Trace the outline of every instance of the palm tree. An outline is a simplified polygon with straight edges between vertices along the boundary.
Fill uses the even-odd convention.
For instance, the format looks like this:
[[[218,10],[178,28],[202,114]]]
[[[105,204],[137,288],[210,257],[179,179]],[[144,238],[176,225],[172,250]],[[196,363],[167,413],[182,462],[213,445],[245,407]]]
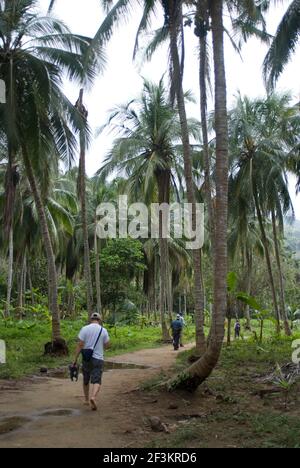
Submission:
[[[91,316],[93,309],[93,289],[90,260],[90,253],[88,229],[88,225],[86,205],[87,202],[86,197],[86,166],[85,162],[86,156],[86,152],[87,142],[85,133],[83,129],[80,133],[80,153],[79,164],[78,185],[78,189],[81,206],[81,213],[84,248],[84,272],[86,288],[88,317]],[[81,89],[79,97],[76,106],[84,122],[87,122],[88,113],[83,104],[83,89]]]
[[[196,3],[196,9],[194,13],[194,23],[195,27],[194,32],[199,41],[199,75],[200,97],[200,108],[203,143],[203,157],[205,169],[205,195],[208,211],[209,222],[212,246],[212,254],[215,232],[215,227],[214,222],[215,218],[213,200],[213,182],[211,174],[212,168],[212,164],[210,160],[210,155],[208,131],[207,118],[207,101],[208,89],[211,85],[210,81],[209,52],[209,34],[211,29],[209,9],[207,0],[198,0],[195,2],[186,2],[192,4]],[[229,11],[233,30],[233,34],[229,35],[228,31],[225,29],[226,34],[228,35],[235,50],[240,53],[243,44],[251,37],[255,36],[265,43],[269,43],[269,36],[266,31],[266,26],[263,14],[266,9],[266,5],[254,1],[246,2],[241,1],[233,3],[229,1],[225,3],[228,11]]]
[[[42,240],[39,222],[39,217],[33,197],[24,170],[20,164],[19,181],[17,195],[15,201],[15,208],[13,229],[14,235],[14,255],[9,257],[8,265],[10,273],[9,277],[10,281],[8,287],[12,285],[12,274],[21,264],[20,271],[20,281],[18,281],[18,314],[22,317],[24,300],[23,299],[26,282],[26,277],[30,275],[28,260],[37,255],[43,256]],[[62,243],[62,239],[73,234],[74,219],[73,218],[74,210],[77,206],[72,193],[70,193],[64,185],[64,180],[52,172],[52,179],[45,202],[45,209],[49,231],[54,249],[58,260],[60,256],[59,250]],[[5,193],[0,193],[0,207],[4,206]],[[0,219],[2,219],[4,214],[2,209],[0,209]]]
[[[224,239],[224,228],[227,224],[227,175],[228,171],[227,162],[227,127],[226,104],[226,85],[224,61],[223,30],[223,1],[217,1],[212,4],[210,14],[212,18],[216,87],[216,105],[217,157],[216,204],[218,209],[219,219],[221,221],[219,237],[217,242],[218,246],[219,261],[223,262],[227,255]],[[179,30],[182,39],[182,0],[170,1],[162,1],[165,14],[165,26],[160,31],[160,36],[155,42],[161,41],[161,36],[167,38],[169,33],[172,68],[173,72],[172,90],[176,95],[182,129],[182,135],[185,159],[185,172],[187,191],[191,201],[194,201],[194,196],[191,173],[191,162],[189,158],[189,142],[182,89],[183,60],[180,64],[177,39]],[[197,386],[200,381],[209,375],[218,359],[220,353],[224,323],[226,304],[226,260],[221,269],[216,266],[217,275],[215,285],[216,301],[215,305],[217,313],[215,323],[217,331],[217,342],[214,350],[210,349],[209,358],[202,361],[200,366],[193,366],[192,371],[191,386]],[[105,41],[109,40],[113,33],[114,27],[120,17],[129,12],[130,2],[123,0],[119,0],[115,5],[110,1],[104,2],[111,8],[106,18],[95,37],[95,42],[101,38]],[[201,273],[200,252],[194,251],[195,266],[195,281],[197,328],[198,332],[197,343],[198,347],[205,348],[205,339],[202,326],[203,320],[203,296],[201,284]],[[157,2],[145,0],[144,13],[138,31],[138,35],[147,29],[151,15],[155,9]],[[193,370],[199,373],[199,379],[194,377]]]
[[[214,268],[214,299],[212,320],[210,337],[207,349],[202,357],[169,383],[169,389],[184,388],[193,391],[210,375],[219,360],[224,338],[224,328],[227,305],[227,226],[228,204],[228,131],[225,66],[224,60],[223,0],[213,0],[210,4],[210,11],[213,42],[215,86],[215,120],[216,142],[216,166],[215,170],[216,196],[216,226]]]
[[[129,179],[129,188],[131,195],[135,198],[141,194],[147,203],[151,202],[156,196],[159,204],[170,203],[170,191],[175,182],[176,176],[175,170],[179,164],[182,146],[178,143],[182,134],[177,112],[170,106],[167,94],[162,79],[157,86],[145,81],[142,96],[137,102],[131,102],[127,105],[116,108],[109,119],[109,126],[121,136],[116,141],[101,171],[106,175],[116,170],[125,173]],[[169,253],[168,240],[163,234],[163,218],[159,216],[159,241],[161,282],[160,283],[160,307],[163,339],[168,341],[169,337],[165,316],[168,312],[171,318],[169,263]],[[190,120],[188,131],[196,137],[198,133],[198,124]]]
[[[295,137],[299,123],[298,110],[290,107],[290,97],[286,95],[278,96],[274,95],[262,100],[238,99],[237,106],[230,115],[230,136],[232,156],[235,161],[232,171],[239,192],[243,191],[244,196],[251,197],[259,224],[265,253],[274,308],[278,331],[280,331],[280,318],[283,317],[286,334],[290,333],[286,310],[284,302],[284,292],[280,261],[275,212],[282,227],[284,215],[292,209],[292,204],[288,190],[288,184],[286,170],[287,163],[296,142]],[[280,279],[280,297],[281,307],[279,307],[274,276],[272,268],[270,245],[268,238],[268,222],[271,216],[273,220],[273,233],[275,249]]]
[[[273,89],[281,74],[295,52],[300,34],[300,0],[293,0],[289,6],[280,23],[264,62],[264,73],[266,81],[269,87]]]
[[[243,289],[250,297],[252,288],[253,264],[254,255],[264,259],[264,248],[261,239],[259,227],[255,215],[255,208],[252,200],[247,192],[242,190],[241,184],[240,180],[236,178],[234,172],[230,174],[229,181],[229,229],[228,246],[231,259],[235,264],[240,259],[244,274],[243,283]],[[250,306],[245,304],[245,314],[247,322],[247,328],[251,330]]]
[[[91,196],[88,198],[92,206],[93,212],[97,213],[97,208],[101,203],[111,202],[116,199],[117,195],[114,184],[109,184],[105,183],[102,178],[96,175],[93,178],[91,182]],[[94,243],[95,265],[95,277],[96,291],[97,307],[97,311],[101,316],[102,312],[101,285],[100,269],[101,247],[101,242],[99,238],[98,238],[96,226],[97,224],[97,214],[96,214],[94,221]]]
[[[48,226],[44,200],[45,194],[38,181],[48,179],[49,169],[59,158],[70,159],[75,153],[76,143],[72,131],[85,126],[77,112],[61,91],[63,73],[66,72],[70,78],[79,81],[93,79],[98,68],[95,54],[90,50],[88,57],[84,55],[92,42],[87,38],[71,34],[65,25],[50,16],[42,17],[32,9],[37,5],[36,0],[3,0],[0,4],[1,22],[0,47],[1,65],[0,78],[5,81],[7,93],[5,105],[1,106],[0,115],[0,126],[7,140],[8,154],[8,180],[11,180],[11,169],[15,163],[16,155],[20,152],[39,215],[48,265],[49,289],[49,306],[52,316],[52,346],[48,348],[54,350],[56,343],[62,351],[66,350],[65,344],[61,340],[59,313],[57,301],[57,279],[54,254]],[[13,201],[11,184],[6,186],[10,206]],[[11,226],[11,220],[7,220],[7,226]]]
[[[199,64],[199,73],[201,118],[203,142],[203,154],[205,173],[205,196],[208,208],[210,232],[211,236],[212,251],[214,255],[215,216],[212,195],[211,167],[207,123],[207,87],[206,83],[208,78],[207,39],[208,33],[211,29],[209,8],[207,3],[202,1],[195,2],[186,0],[170,1],[166,0],[163,4],[165,16],[165,23],[164,28],[158,30],[146,51],[146,57],[150,58],[160,43],[170,37],[171,68],[173,72],[171,78],[171,93],[175,93],[182,88],[182,83],[184,64],[184,38],[182,14],[183,3],[197,8],[194,13],[195,21],[195,33],[199,40],[200,57]],[[246,5],[242,2],[234,5],[227,1],[227,6],[231,14],[235,13],[236,17],[232,17],[234,31],[242,36],[241,42],[245,42],[250,35],[255,35],[265,42],[269,39],[266,33],[264,20],[262,14],[264,7],[251,2]],[[196,327],[196,349],[201,352],[205,351],[205,339],[203,333],[203,311],[204,305],[203,288],[201,278],[201,252],[194,251],[196,311],[197,322]],[[183,143],[185,158],[185,174],[189,203],[195,204],[194,188],[191,183],[191,159],[189,153],[189,142],[185,135],[185,123],[186,118],[184,106],[179,104],[177,92],[177,99],[182,127]],[[148,25],[146,19],[150,16],[151,8],[145,9],[143,27],[139,29],[138,34]],[[178,40],[180,40],[182,57],[181,62],[179,56]],[[241,45],[234,45],[236,49],[240,50]],[[262,30],[258,29],[258,25],[262,26]]]
[[[207,81],[210,80],[209,73],[208,40],[208,36],[210,29],[210,19],[207,1],[198,0],[195,18],[195,34],[199,39],[199,76],[200,98],[200,109],[202,130],[203,146],[203,157],[205,169],[205,193],[208,210],[209,222],[212,245],[212,254],[214,251],[215,223],[212,186],[211,171],[211,167],[208,130],[207,117]]]
[[[192,161],[191,148],[187,120],[183,88],[183,68],[184,62],[180,60],[178,44],[179,37],[184,44],[183,35],[182,0],[166,1],[163,5],[165,9],[165,25],[169,28],[170,43],[171,69],[171,95],[173,91],[176,98],[181,128],[181,134],[183,146],[185,181],[188,201],[191,205],[192,213],[192,226],[196,227],[196,201],[194,184],[193,180]],[[204,352],[206,347],[204,331],[204,297],[201,276],[201,253],[199,249],[193,249],[194,273],[195,318],[196,326],[196,351],[200,354]]]

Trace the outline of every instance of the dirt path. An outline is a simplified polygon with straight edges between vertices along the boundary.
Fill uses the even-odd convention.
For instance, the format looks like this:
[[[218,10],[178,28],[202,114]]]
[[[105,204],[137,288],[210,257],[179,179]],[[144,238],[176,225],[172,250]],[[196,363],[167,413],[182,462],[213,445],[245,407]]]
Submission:
[[[99,401],[99,412],[92,412],[82,405],[82,381],[73,384],[70,380],[55,378],[39,378],[34,382],[24,383],[24,387],[10,390],[0,390],[0,448],[7,447],[105,447],[114,448],[140,445],[136,442],[139,437],[143,438],[143,421],[152,411],[153,405],[147,396],[135,406],[131,393],[141,381],[149,379],[163,369],[170,367],[175,361],[176,355],[170,346],[160,348],[143,350],[109,359],[109,362],[135,364],[147,368],[123,369],[112,369],[104,374],[103,384]],[[159,413],[159,409],[157,405],[155,410]]]

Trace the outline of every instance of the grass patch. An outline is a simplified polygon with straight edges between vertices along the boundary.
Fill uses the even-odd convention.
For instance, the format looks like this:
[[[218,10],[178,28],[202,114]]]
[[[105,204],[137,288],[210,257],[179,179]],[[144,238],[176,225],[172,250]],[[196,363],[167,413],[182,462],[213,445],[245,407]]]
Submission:
[[[266,385],[259,383],[259,377],[267,375],[275,370],[277,363],[283,365],[291,361],[292,351],[292,341],[300,338],[299,331],[292,337],[278,337],[271,334],[260,344],[250,338],[233,342],[230,347],[224,346],[219,364],[206,383],[192,398],[192,407],[188,407],[191,412],[198,412],[200,407],[207,416],[203,419],[187,421],[183,426],[179,425],[174,432],[150,442],[155,447],[196,448],[232,447],[245,448],[300,448],[300,403],[297,399],[296,394],[291,398],[287,409],[284,405],[284,394],[276,394],[272,396],[267,396],[263,399],[256,395],[256,390]],[[178,355],[174,373],[179,372],[187,367],[189,356],[194,354],[194,350],[189,350]],[[207,395],[204,391],[207,387],[210,391]],[[298,392],[300,387],[298,382]]]
[[[10,322],[6,323],[0,320],[0,338],[6,342],[7,354],[7,364],[0,366],[0,379],[17,379],[38,372],[41,367],[53,368],[69,364],[72,359],[76,345],[78,334],[81,328],[87,323],[82,320],[70,321],[72,320],[62,320],[61,325],[62,335],[67,342],[70,352],[70,356],[62,358],[54,358],[43,355],[45,343],[51,340],[51,324],[47,321],[30,321]],[[137,351],[137,350],[161,346],[161,332],[160,327],[153,327],[125,326],[111,327],[107,326],[111,341],[111,347],[105,357],[113,356],[124,353]],[[185,329],[185,339],[187,340],[194,335],[193,327],[190,326]]]

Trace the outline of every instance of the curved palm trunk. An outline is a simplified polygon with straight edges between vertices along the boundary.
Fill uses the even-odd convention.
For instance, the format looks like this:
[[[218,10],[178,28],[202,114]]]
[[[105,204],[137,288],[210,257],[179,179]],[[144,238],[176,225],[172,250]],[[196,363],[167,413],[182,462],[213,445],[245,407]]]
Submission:
[[[50,235],[43,201],[37,183],[30,160],[25,147],[23,147],[22,151],[24,164],[27,176],[34,199],[37,211],[39,216],[39,220],[41,227],[41,232],[46,255],[48,272],[48,287],[49,307],[52,318],[52,352],[55,352],[55,346],[58,340],[64,349],[60,348],[60,352],[64,352],[67,353],[67,349],[66,345],[61,338],[60,321],[60,314],[58,304],[58,296],[57,275],[55,263],[55,259]]]
[[[90,317],[93,311],[93,291],[91,270],[90,261],[90,251],[88,231],[87,213],[86,204],[86,174],[85,165],[86,147],[86,143],[83,130],[80,133],[80,150],[79,173],[79,177],[78,182],[81,207],[81,215],[83,235],[84,251],[84,275],[86,287],[87,309],[88,317]],[[84,121],[87,119],[88,114],[83,104],[83,90],[82,88],[76,106]]]
[[[9,317],[10,313],[11,297],[12,290],[13,272],[13,264],[14,252],[13,231],[13,226],[12,224],[9,233],[9,248],[8,265],[7,286],[7,292],[5,309],[4,314],[6,318]]]
[[[193,229],[196,225],[196,203],[192,170],[192,163],[190,143],[183,88],[182,79],[182,69],[179,57],[177,37],[178,28],[182,23],[182,1],[173,2],[169,0],[170,18],[170,43],[171,57],[174,75],[174,85],[177,102],[180,121],[182,138],[184,161],[184,169],[188,201],[192,207],[192,223]],[[206,348],[206,343],[204,331],[204,301],[203,290],[201,280],[201,255],[199,249],[193,250],[194,278],[195,313],[196,335],[196,350],[197,354],[201,354],[205,352]]]
[[[285,292],[283,274],[282,270],[280,254],[276,222],[276,218],[274,210],[272,210],[272,219],[273,233],[275,248],[275,252],[278,271],[279,275],[280,291],[280,302],[281,316],[283,320],[284,324],[285,333],[287,336],[291,336],[291,331],[289,321],[287,316],[287,312],[285,298]]]
[[[211,373],[217,364],[222,348],[225,332],[224,328],[227,304],[227,235],[228,201],[228,133],[226,87],[226,80],[224,58],[223,17],[223,0],[211,0],[211,10],[214,60],[215,82],[215,117],[216,139],[216,228],[214,270],[214,300],[211,330],[211,338],[205,354],[182,374],[169,384],[170,389],[182,388],[194,391]]]
[[[272,296],[275,315],[277,322],[277,333],[280,334],[280,314],[278,306],[277,298],[274,279],[272,268],[271,260],[268,243],[267,237],[265,229],[261,210],[258,197],[257,188],[253,180],[253,193],[256,210],[259,224],[264,248],[267,267]]]

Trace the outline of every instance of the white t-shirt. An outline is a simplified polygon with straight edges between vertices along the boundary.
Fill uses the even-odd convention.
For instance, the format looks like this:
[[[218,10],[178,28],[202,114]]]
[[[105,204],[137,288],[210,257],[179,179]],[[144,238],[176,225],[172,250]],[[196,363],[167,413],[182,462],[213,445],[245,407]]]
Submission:
[[[93,349],[99,334],[102,327],[98,323],[93,323],[82,328],[78,336],[79,340],[84,341],[84,349]],[[104,358],[104,345],[109,342],[109,336],[107,330],[103,328],[101,335],[96,346],[93,354],[93,358],[101,360],[105,359]]]

